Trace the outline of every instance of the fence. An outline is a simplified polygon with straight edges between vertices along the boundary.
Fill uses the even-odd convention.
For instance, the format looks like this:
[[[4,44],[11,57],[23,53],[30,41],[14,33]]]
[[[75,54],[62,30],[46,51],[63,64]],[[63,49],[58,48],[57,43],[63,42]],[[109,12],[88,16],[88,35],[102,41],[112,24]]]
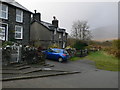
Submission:
[[[90,50],[86,49],[79,50],[71,49],[67,49],[68,54],[69,52],[70,57],[75,57],[73,56],[82,57],[87,56],[89,54]]]
[[[75,56],[79,57],[83,57],[88,55],[89,52],[88,49],[83,49],[85,50],[76,50]]]

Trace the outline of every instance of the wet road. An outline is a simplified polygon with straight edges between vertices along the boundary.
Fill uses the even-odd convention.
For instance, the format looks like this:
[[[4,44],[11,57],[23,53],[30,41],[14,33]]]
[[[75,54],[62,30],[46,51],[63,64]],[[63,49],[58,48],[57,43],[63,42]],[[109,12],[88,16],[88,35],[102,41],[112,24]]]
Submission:
[[[56,67],[52,67],[52,69],[62,70],[69,71],[80,71],[81,73],[66,75],[56,76],[50,77],[38,78],[34,79],[20,80],[13,81],[3,82],[3,88],[118,88],[118,72],[114,72],[101,70],[95,68],[94,64],[95,63],[88,60],[81,60],[77,61],[64,63],[61,63],[53,61],[47,61],[47,63],[56,65],[54,66]]]

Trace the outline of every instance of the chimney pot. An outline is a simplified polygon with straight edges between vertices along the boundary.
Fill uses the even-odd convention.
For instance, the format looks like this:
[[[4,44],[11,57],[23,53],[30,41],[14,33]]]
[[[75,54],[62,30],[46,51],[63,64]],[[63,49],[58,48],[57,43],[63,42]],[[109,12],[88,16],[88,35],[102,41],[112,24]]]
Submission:
[[[57,17],[53,16],[53,19],[56,20],[56,18]]]
[[[41,14],[38,12],[37,14],[37,10],[33,10],[36,12],[33,14],[33,20],[40,21],[41,21]]]
[[[36,14],[37,11],[38,10],[34,10]]]
[[[52,24],[57,28],[58,26],[58,22],[59,22],[54,15],[53,18],[55,20],[52,20]]]

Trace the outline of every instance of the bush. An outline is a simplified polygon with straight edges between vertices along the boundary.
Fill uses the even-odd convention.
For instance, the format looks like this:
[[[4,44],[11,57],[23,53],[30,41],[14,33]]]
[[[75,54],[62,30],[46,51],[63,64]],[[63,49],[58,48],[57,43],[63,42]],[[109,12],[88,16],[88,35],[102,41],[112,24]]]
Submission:
[[[104,51],[107,51],[108,53],[117,57],[120,58],[120,39],[118,40],[113,40],[112,42],[112,46],[106,47],[105,46]]]
[[[116,40],[113,40],[112,43],[112,47],[115,49],[120,49],[120,39]]]
[[[55,44],[51,45],[47,48],[60,48],[59,45]]]
[[[10,41],[6,41],[2,43],[2,46],[5,47],[8,45],[13,45],[14,43]]]
[[[86,45],[87,46],[89,45],[85,42],[80,40],[77,40],[75,44],[72,46],[78,50],[85,49]]]

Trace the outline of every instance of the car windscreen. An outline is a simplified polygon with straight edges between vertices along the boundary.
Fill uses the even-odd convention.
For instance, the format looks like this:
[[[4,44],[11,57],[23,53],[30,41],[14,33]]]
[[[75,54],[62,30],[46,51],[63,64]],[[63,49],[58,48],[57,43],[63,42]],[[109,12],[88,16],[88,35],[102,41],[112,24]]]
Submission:
[[[48,49],[47,52],[53,52],[53,50],[52,49]]]
[[[60,53],[62,51],[60,50],[54,50],[55,53]]]

